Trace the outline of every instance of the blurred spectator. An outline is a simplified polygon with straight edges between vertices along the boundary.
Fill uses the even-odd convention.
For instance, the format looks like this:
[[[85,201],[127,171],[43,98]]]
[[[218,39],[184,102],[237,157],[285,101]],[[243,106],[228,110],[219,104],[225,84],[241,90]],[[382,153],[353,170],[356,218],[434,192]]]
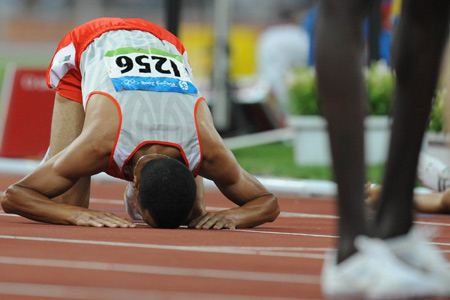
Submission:
[[[280,11],[277,23],[266,28],[260,35],[257,47],[257,54],[258,74],[261,80],[269,85],[272,95],[275,99],[281,111],[285,111],[288,105],[289,95],[288,87],[285,80],[285,76],[290,69],[296,66],[307,64],[309,53],[309,40],[306,31],[300,25],[300,17],[297,11],[285,9]]]
[[[381,24],[379,40],[379,52],[380,58],[390,65],[390,54],[392,30],[393,25],[397,22],[401,4],[401,0],[381,0]],[[318,8],[319,4],[316,4],[308,11],[304,18],[302,25],[308,34],[309,44],[308,66],[313,66],[315,62],[314,54],[315,36],[315,27]],[[366,20],[364,31],[365,36],[367,36],[368,29]]]
[[[417,177],[425,189],[425,191],[420,191],[414,194],[414,206],[417,211],[427,213],[450,213],[450,167],[448,166],[438,158],[432,156],[425,152],[421,152],[417,169]],[[366,185],[366,204],[375,208],[379,203],[379,197],[382,189],[381,185],[374,185],[370,183]]]

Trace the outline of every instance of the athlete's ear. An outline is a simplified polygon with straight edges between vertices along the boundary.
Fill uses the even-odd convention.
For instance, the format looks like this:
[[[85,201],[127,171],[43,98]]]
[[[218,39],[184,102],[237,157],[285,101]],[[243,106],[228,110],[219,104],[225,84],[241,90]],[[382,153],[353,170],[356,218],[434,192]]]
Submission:
[[[138,176],[134,176],[133,182],[133,186],[136,192],[137,192],[139,187],[139,183]]]

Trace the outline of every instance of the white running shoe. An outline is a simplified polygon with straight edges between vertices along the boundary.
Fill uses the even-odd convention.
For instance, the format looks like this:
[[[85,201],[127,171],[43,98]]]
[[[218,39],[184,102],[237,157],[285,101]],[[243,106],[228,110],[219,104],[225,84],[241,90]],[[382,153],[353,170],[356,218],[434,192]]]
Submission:
[[[363,236],[359,236],[354,243],[359,251],[339,264],[336,263],[336,253],[328,256],[324,263],[321,281],[323,294],[327,297],[346,298],[358,297],[372,299],[394,299],[416,297],[437,296],[438,285],[433,278],[427,277],[421,272],[400,261],[390,250],[384,241]]]
[[[417,170],[417,176],[423,185],[424,186],[434,191],[439,192],[444,191],[450,187],[450,168],[441,161],[434,157],[422,152],[420,155]]]
[[[437,246],[431,244],[431,238],[432,232],[425,230],[428,228],[422,228],[415,226],[405,235],[386,240],[388,246],[397,257],[414,268],[422,271],[428,277],[434,276],[439,284],[439,288],[441,292],[441,296],[445,296],[450,297],[450,264]]]

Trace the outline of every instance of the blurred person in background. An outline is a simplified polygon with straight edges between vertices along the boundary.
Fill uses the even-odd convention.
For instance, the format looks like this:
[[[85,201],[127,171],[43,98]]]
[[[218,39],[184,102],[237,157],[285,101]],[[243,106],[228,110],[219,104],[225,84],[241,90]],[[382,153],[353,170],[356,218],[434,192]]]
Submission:
[[[379,59],[384,60],[389,66],[390,62],[390,53],[392,34],[395,25],[398,21],[398,17],[400,8],[401,0],[381,0],[381,9],[380,13],[381,29],[378,42],[379,44],[378,51],[379,49]],[[307,32],[310,43],[308,62],[308,66],[314,66],[315,62],[314,53],[315,55],[315,27],[317,18],[317,14],[320,1],[315,1],[316,4],[306,13],[302,25]],[[367,39],[369,23],[369,18],[366,16],[364,23],[364,39]]]
[[[420,191],[414,194],[414,207],[418,212],[429,213],[450,213],[450,168],[439,159],[430,155],[427,153],[421,153],[417,170],[417,179],[421,182],[422,186],[429,190],[425,191]],[[379,197],[382,189],[382,185],[376,185],[368,183],[366,186],[366,204],[376,211],[377,207],[379,204]]]
[[[334,175],[338,186],[339,238],[336,252],[326,257],[322,273],[322,291],[328,297],[354,297],[394,299],[399,298],[433,296],[450,296],[450,273],[446,259],[413,224],[413,191],[415,184],[417,163],[437,81],[443,49],[447,39],[450,1],[427,2],[415,0],[403,1],[401,16],[394,37],[392,63],[397,75],[392,131],[389,151],[378,212],[373,223],[369,223],[365,213],[365,199],[364,118],[366,110],[365,92],[362,73],[364,59],[363,28],[364,20],[373,5],[379,5],[380,1],[359,0],[349,1],[329,0],[320,2],[316,31],[316,66],[320,101],[328,124]]]
[[[278,12],[276,24],[268,26],[260,35],[257,46],[257,54],[258,78],[268,85],[270,91],[276,105],[277,114],[279,119],[283,119],[288,110],[289,96],[289,90],[286,77],[289,71],[294,67],[307,65],[309,53],[309,39],[306,32],[300,24],[301,16],[303,10],[288,8],[283,8]]]

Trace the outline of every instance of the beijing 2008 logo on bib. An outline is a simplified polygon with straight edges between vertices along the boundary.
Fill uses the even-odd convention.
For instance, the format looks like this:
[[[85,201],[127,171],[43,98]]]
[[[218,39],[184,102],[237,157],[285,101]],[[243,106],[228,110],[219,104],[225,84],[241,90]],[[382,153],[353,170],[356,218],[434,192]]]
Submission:
[[[171,54],[156,48],[142,49],[127,47],[106,52],[104,59],[108,72],[116,91],[125,90],[141,90],[163,92],[191,93],[196,94],[198,92],[184,66],[182,56]]]

